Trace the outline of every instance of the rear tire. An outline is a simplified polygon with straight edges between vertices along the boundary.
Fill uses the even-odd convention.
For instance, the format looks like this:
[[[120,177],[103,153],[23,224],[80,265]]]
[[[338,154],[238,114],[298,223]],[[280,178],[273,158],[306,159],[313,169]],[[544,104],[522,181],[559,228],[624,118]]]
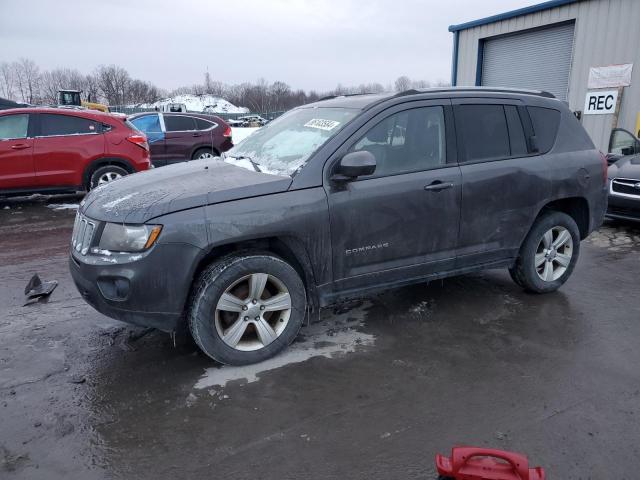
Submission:
[[[567,214],[555,211],[550,211],[537,219],[522,245],[516,263],[509,271],[516,284],[531,292],[538,293],[545,293],[557,290],[570,276],[579,257],[580,241],[580,234],[576,222]]]
[[[217,156],[220,156],[215,151],[210,148],[201,148],[194,152],[192,159],[202,159],[213,158]]]
[[[89,179],[88,190],[92,190],[98,186],[109,183],[129,174],[129,172],[120,166],[112,165],[105,165],[94,170]]]
[[[281,259],[270,254],[250,253],[233,255],[222,259],[206,268],[197,280],[190,299],[187,318],[192,337],[202,351],[217,362],[233,365],[244,365],[263,361],[277,354],[293,341],[301,328],[306,313],[306,294],[304,284],[295,269]]]

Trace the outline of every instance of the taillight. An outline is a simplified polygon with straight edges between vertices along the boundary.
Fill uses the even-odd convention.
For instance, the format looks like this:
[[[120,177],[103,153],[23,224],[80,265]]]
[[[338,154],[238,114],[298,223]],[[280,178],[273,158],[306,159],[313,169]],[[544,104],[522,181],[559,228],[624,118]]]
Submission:
[[[230,127],[228,126],[227,126],[223,134],[224,137],[231,138],[232,136],[232,131]]]
[[[146,136],[139,134],[134,134],[127,137],[127,140],[132,143],[144,149],[145,150],[149,151],[149,145],[148,145]]]
[[[600,155],[602,164],[603,174],[603,184],[606,186],[608,183],[608,164],[606,155],[603,152],[599,151]]]

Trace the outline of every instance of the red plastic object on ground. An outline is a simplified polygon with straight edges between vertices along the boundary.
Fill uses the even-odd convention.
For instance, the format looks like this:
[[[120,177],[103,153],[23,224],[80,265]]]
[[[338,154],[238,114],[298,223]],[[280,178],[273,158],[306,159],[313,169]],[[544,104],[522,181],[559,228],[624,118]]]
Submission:
[[[471,447],[453,447],[450,459],[437,453],[436,458],[436,465],[439,475],[443,477],[458,480],[545,480],[543,467],[529,468],[527,457],[521,454],[499,450]]]

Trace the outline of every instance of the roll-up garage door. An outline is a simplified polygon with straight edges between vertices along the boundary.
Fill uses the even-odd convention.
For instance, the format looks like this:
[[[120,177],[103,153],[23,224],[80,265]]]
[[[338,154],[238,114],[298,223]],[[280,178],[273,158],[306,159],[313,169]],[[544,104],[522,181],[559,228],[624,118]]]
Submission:
[[[561,100],[566,100],[567,96],[574,37],[574,23],[561,25],[517,33],[492,39],[484,39],[481,83],[486,86],[524,88],[548,91]]]

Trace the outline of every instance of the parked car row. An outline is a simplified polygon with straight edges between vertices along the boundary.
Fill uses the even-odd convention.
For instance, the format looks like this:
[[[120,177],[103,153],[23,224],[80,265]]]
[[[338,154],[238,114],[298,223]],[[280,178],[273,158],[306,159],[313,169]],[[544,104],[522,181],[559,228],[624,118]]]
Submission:
[[[146,137],[125,118],[92,110],[30,107],[5,110],[0,112],[0,194],[6,195],[32,192],[55,193],[90,189],[132,173],[150,169],[149,147]]]
[[[52,193],[87,190],[129,174],[150,168],[151,164],[157,167],[198,158],[208,158],[219,155],[233,146],[231,129],[221,118],[210,115],[153,112],[134,115],[128,119],[120,114],[111,114],[80,108],[16,108],[0,111],[0,195],[16,195],[33,192]]]
[[[246,116],[238,117],[236,120],[232,119],[228,120],[229,125],[236,127],[260,127],[265,125],[270,121],[258,115],[248,115]]]

